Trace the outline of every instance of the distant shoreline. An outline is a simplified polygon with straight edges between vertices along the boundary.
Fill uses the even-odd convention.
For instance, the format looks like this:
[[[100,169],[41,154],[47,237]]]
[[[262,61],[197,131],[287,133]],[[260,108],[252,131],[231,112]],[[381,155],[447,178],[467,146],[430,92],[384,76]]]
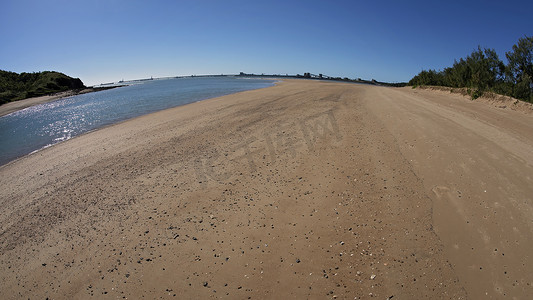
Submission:
[[[68,97],[89,93],[112,89],[125,86],[126,85],[118,85],[120,86],[97,87],[91,87],[82,89],[72,90],[56,93],[49,95],[29,98],[15,101],[0,105],[0,117],[4,116],[17,111],[30,107],[37,105],[51,102],[59,100]]]

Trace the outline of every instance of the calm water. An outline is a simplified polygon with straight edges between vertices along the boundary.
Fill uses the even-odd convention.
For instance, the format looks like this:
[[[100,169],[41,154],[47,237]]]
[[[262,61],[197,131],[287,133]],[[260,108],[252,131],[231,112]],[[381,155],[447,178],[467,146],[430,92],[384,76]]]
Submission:
[[[273,85],[273,81],[250,79],[223,77],[221,78],[186,78],[146,81],[142,83],[110,90],[75,96],[49,103],[31,107],[5,116],[0,117],[0,165],[37,150],[71,138],[91,130],[149,113],[206,99],[247,90],[262,88]]]

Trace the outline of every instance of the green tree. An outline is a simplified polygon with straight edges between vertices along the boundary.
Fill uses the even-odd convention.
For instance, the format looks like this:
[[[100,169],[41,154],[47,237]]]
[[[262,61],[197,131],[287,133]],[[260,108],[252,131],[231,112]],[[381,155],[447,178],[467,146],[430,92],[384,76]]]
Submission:
[[[528,37],[526,36],[519,39],[518,43],[512,47],[512,51],[507,52],[506,55],[508,62],[506,75],[508,80],[514,85],[512,90],[512,96],[529,101],[533,101],[533,89],[532,85],[533,73],[533,37]]]
[[[515,80],[515,83],[521,78],[523,74],[527,74],[531,79],[533,76],[533,36],[529,37],[525,36],[527,37],[520,38],[517,44],[512,46],[512,51],[507,52],[506,56],[508,60],[508,69],[507,67],[508,74],[512,80]]]
[[[472,52],[465,60],[470,72],[469,80],[467,82],[467,87],[473,88],[481,92],[489,90],[493,88],[503,75],[504,65],[499,59],[497,54],[494,49],[482,49],[478,45],[478,49]]]
[[[77,78],[72,78],[62,73],[48,71],[33,73],[23,73],[19,74],[12,72],[0,70],[0,104],[35,96],[39,96],[66,90],[84,88],[83,82]]]

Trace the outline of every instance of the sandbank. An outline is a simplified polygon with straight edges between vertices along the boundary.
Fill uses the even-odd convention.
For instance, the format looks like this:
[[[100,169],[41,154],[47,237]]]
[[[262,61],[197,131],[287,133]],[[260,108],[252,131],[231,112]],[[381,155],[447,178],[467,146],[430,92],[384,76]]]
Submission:
[[[460,96],[429,91],[301,80],[286,80],[276,86],[211,99],[143,116],[71,139],[0,167],[0,267],[0,288],[5,298],[87,299],[92,298],[163,298],[200,299],[224,297],[233,298],[407,299],[526,298],[532,294],[533,204],[533,127],[532,116],[471,101]]]
[[[108,87],[96,88],[90,87],[85,89],[79,90],[71,90],[57,93],[50,95],[29,98],[21,100],[15,101],[0,105],[0,117],[23,109],[37,105],[51,102],[59,100],[64,98],[82,94],[100,91],[115,88],[120,86],[114,86],[112,87]]]

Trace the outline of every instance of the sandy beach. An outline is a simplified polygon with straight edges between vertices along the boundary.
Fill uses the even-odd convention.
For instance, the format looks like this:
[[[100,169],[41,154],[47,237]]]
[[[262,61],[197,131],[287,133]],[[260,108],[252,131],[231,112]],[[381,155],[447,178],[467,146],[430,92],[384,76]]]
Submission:
[[[483,299],[527,299],[532,296],[533,202],[533,115],[469,100],[463,96],[426,90],[303,80],[286,80],[272,87],[207,100],[147,115],[71,139],[0,167],[0,289],[4,299],[137,299],[141,298],[208,299]]]

